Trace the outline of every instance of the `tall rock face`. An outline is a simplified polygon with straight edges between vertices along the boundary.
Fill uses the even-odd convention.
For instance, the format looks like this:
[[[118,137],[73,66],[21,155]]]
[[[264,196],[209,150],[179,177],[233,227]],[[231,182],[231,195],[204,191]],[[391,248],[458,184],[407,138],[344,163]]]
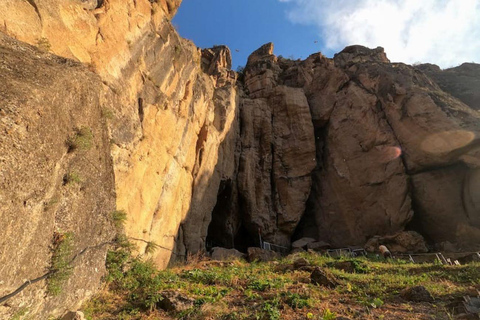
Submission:
[[[293,233],[291,227],[299,224],[294,237],[311,236],[330,242],[334,246],[363,245],[369,237],[380,234],[394,234],[408,227],[418,229],[433,242],[452,241],[465,248],[474,245],[480,233],[478,219],[480,215],[477,183],[479,114],[440,89],[436,83],[418,69],[402,64],[390,64],[382,48],[370,49],[359,46],[348,47],[330,60],[317,53],[302,61],[293,61],[274,57],[272,44],[266,44],[251,55],[245,68],[244,89],[248,95],[241,100],[240,111],[241,133],[241,152],[238,176],[239,202],[244,222],[252,237],[258,232],[267,240],[282,245]],[[275,130],[275,124],[289,129]]]
[[[382,118],[387,130],[377,126],[383,132],[391,132],[393,140],[386,145],[388,150],[393,147],[397,150],[401,160],[394,172],[389,183],[380,183],[390,187],[388,194],[391,198],[388,204],[396,206],[396,210],[382,205],[386,213],[391,212],[394,218],[392,225],[408,222],[412,208],[415,213],[415,222],[423,228],[423,234],[435,242],[447,241],[473,245],[480,234],[478,222],[480,207],[470,204],[475,202],[477,189],[461,176],[474,176],[478,163],[478,144],[475,137],[480,128],[479,114],[444,92],[424,74],[405,64],[390,64],[374,59],[353,65],[343,64],[342,52],[335,57],[335,63],[342,67],[349,76],[352,82],[374,96],[377,113]],[[394,159],[388,163],[390,167],[398,160]],[[436,206],[432,205],[434,201],[443,204]],[[449,231],[442,227],[450,224]],[[467,189],[468,198],[462,196]],[[449,185],[449,188],[439,188],[443,185]],[[375,162],[371,162],[371,167],[375,167]],[[413,201],[410,209],[410,196]]]
[[[279,81],[282,71],[273,53],[273,44],[267,44],[252,54],[245,69],[245,89],[248,95],[241,100],[240,113],[241,126],[240,130],[241,150],[238,174],[239,207],[245,226],[252,237],[260,235],[266,240],[282,246],[289,246],[290,239],[305,209],[305,204],[310,192],[311,184],[311,172],[316,166],[314,132],[308,103],[304,91],[300,88],[294,88],[282,85]]]

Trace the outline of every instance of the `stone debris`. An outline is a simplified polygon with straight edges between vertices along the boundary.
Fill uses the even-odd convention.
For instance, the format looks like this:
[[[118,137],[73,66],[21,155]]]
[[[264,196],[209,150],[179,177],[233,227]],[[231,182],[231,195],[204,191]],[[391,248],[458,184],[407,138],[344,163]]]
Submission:
[[[194,306],[195,299],[190,298],[182,294],[177,291],[171,290],[166,290],[161,293],[162,300],[157,303],[158,307],[166,311],[173,311],[178,312],[186,310]]]
[[[316,267],[313,271],[310,276],[311,282],[313,284],[322,286],[330,288],[334,288],[338,286],[338,282],[332,274],[331,274],[326,270]]]
[[[408,301],[417,302],[432,302],[435,300],[434,299],[428,290],[423,286],[417,286],[409,288],[403,290],[400,294],[403,299]]]

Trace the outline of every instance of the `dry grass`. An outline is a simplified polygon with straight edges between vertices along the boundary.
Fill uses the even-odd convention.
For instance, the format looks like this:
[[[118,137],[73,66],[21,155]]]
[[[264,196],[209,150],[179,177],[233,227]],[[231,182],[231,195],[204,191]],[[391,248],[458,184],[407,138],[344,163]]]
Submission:
[[[156,271],[150,268],[139,268],[144,274],[132,272],[132,262],[125,259],[124,263],[130,266],[130,271],[120,271],[128,269],[120,265],[114,268],[109,266],[110,274],[107,284],[107,288],[83,307],[88,319],[104,320],[109,319],[141,320],[152,319],[263,319],[269,320],[282,319],[309,319],[326,320],[341,316],[353,319],[452,319],[447,306],[451,301],[480,288],[480,263],[461,266],[447,266],[432,264],[418,264],[370,259],[355,259],[355,271],[350,273],[335,268],[335,259],[314,254],[301,254],[270,263],[249,263],[237,260],[226,262],[208,261],[203,257],[191,258],[192,264],[163,271]],[[154,304],[148,308],[139,301],[132,299],[132,292],[136,292],[139,296],[146,293],[131,285],[136,282],[142,283],[143,289],[150,290],[147,295],[149,299],[163,290],[173,289],[195,300],[195,307],[183,312],[174,312],[168,313],[156,309]],[[323,288],[310,283],[310,272],[290,269],[294,260],[303,256],[312,265],[327,269],[336,276],[341,285],[334,289]],[[409,303],[399,297],[400,290],[413,285],[424,285],[436,299],[434,303]],[[144,282],[152,278],[151,284]]]

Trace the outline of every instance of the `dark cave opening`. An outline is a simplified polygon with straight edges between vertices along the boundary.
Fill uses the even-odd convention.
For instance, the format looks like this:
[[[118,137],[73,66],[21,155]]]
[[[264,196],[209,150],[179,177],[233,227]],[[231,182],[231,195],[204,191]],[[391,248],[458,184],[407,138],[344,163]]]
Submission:
[[[241,196],[237,192],[235,182],[230,179],[221,181],[217,197],[217,202],[212,212],[212,219],[209,225],[206,241],[206,250],[209,251],[214,247],[221,247],[229,249],[234,248],[246,254],[248,247],[259,247],[258,235],[253,235],[242,220],[241,213],[245,211],[242,208]]]
[[[217,197],[217,202],[212,212],[212,219],[209,225],[206,241],[206,247],[207,251],[214,247],[234,248],[234,227],[232,219],[232,195],[233,191],[232,180],[223,180],[220,182],[219,191]]]

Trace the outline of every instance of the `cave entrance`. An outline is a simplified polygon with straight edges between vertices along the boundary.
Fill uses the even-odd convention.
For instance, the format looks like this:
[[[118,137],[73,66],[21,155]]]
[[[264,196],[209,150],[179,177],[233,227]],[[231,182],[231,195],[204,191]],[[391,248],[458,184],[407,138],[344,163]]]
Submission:
[[[229,249],[234,248],[246,254],[248,247],[259,246],[258,239],[258,235],[252,235],[242,221],[241,214],[242,210],[239,204],[236,186],[231,179],[221,181],[217,198],[217,202],[212,212],[212,219],[208,228],[206,240],[206,250],[209,251],[214,247],[221,247]]]
[[[229,180],[222,180],[219,187],[219,191],[217,197],[217,202],[212,212],[212,219],[209,225],[206,241],[206,247],[207,251],[214,247],[234,248],[236,229],[238,229],[235,224],[236,218],[236,212],[233,199],[233,185],[232,180],[228,179]]]

